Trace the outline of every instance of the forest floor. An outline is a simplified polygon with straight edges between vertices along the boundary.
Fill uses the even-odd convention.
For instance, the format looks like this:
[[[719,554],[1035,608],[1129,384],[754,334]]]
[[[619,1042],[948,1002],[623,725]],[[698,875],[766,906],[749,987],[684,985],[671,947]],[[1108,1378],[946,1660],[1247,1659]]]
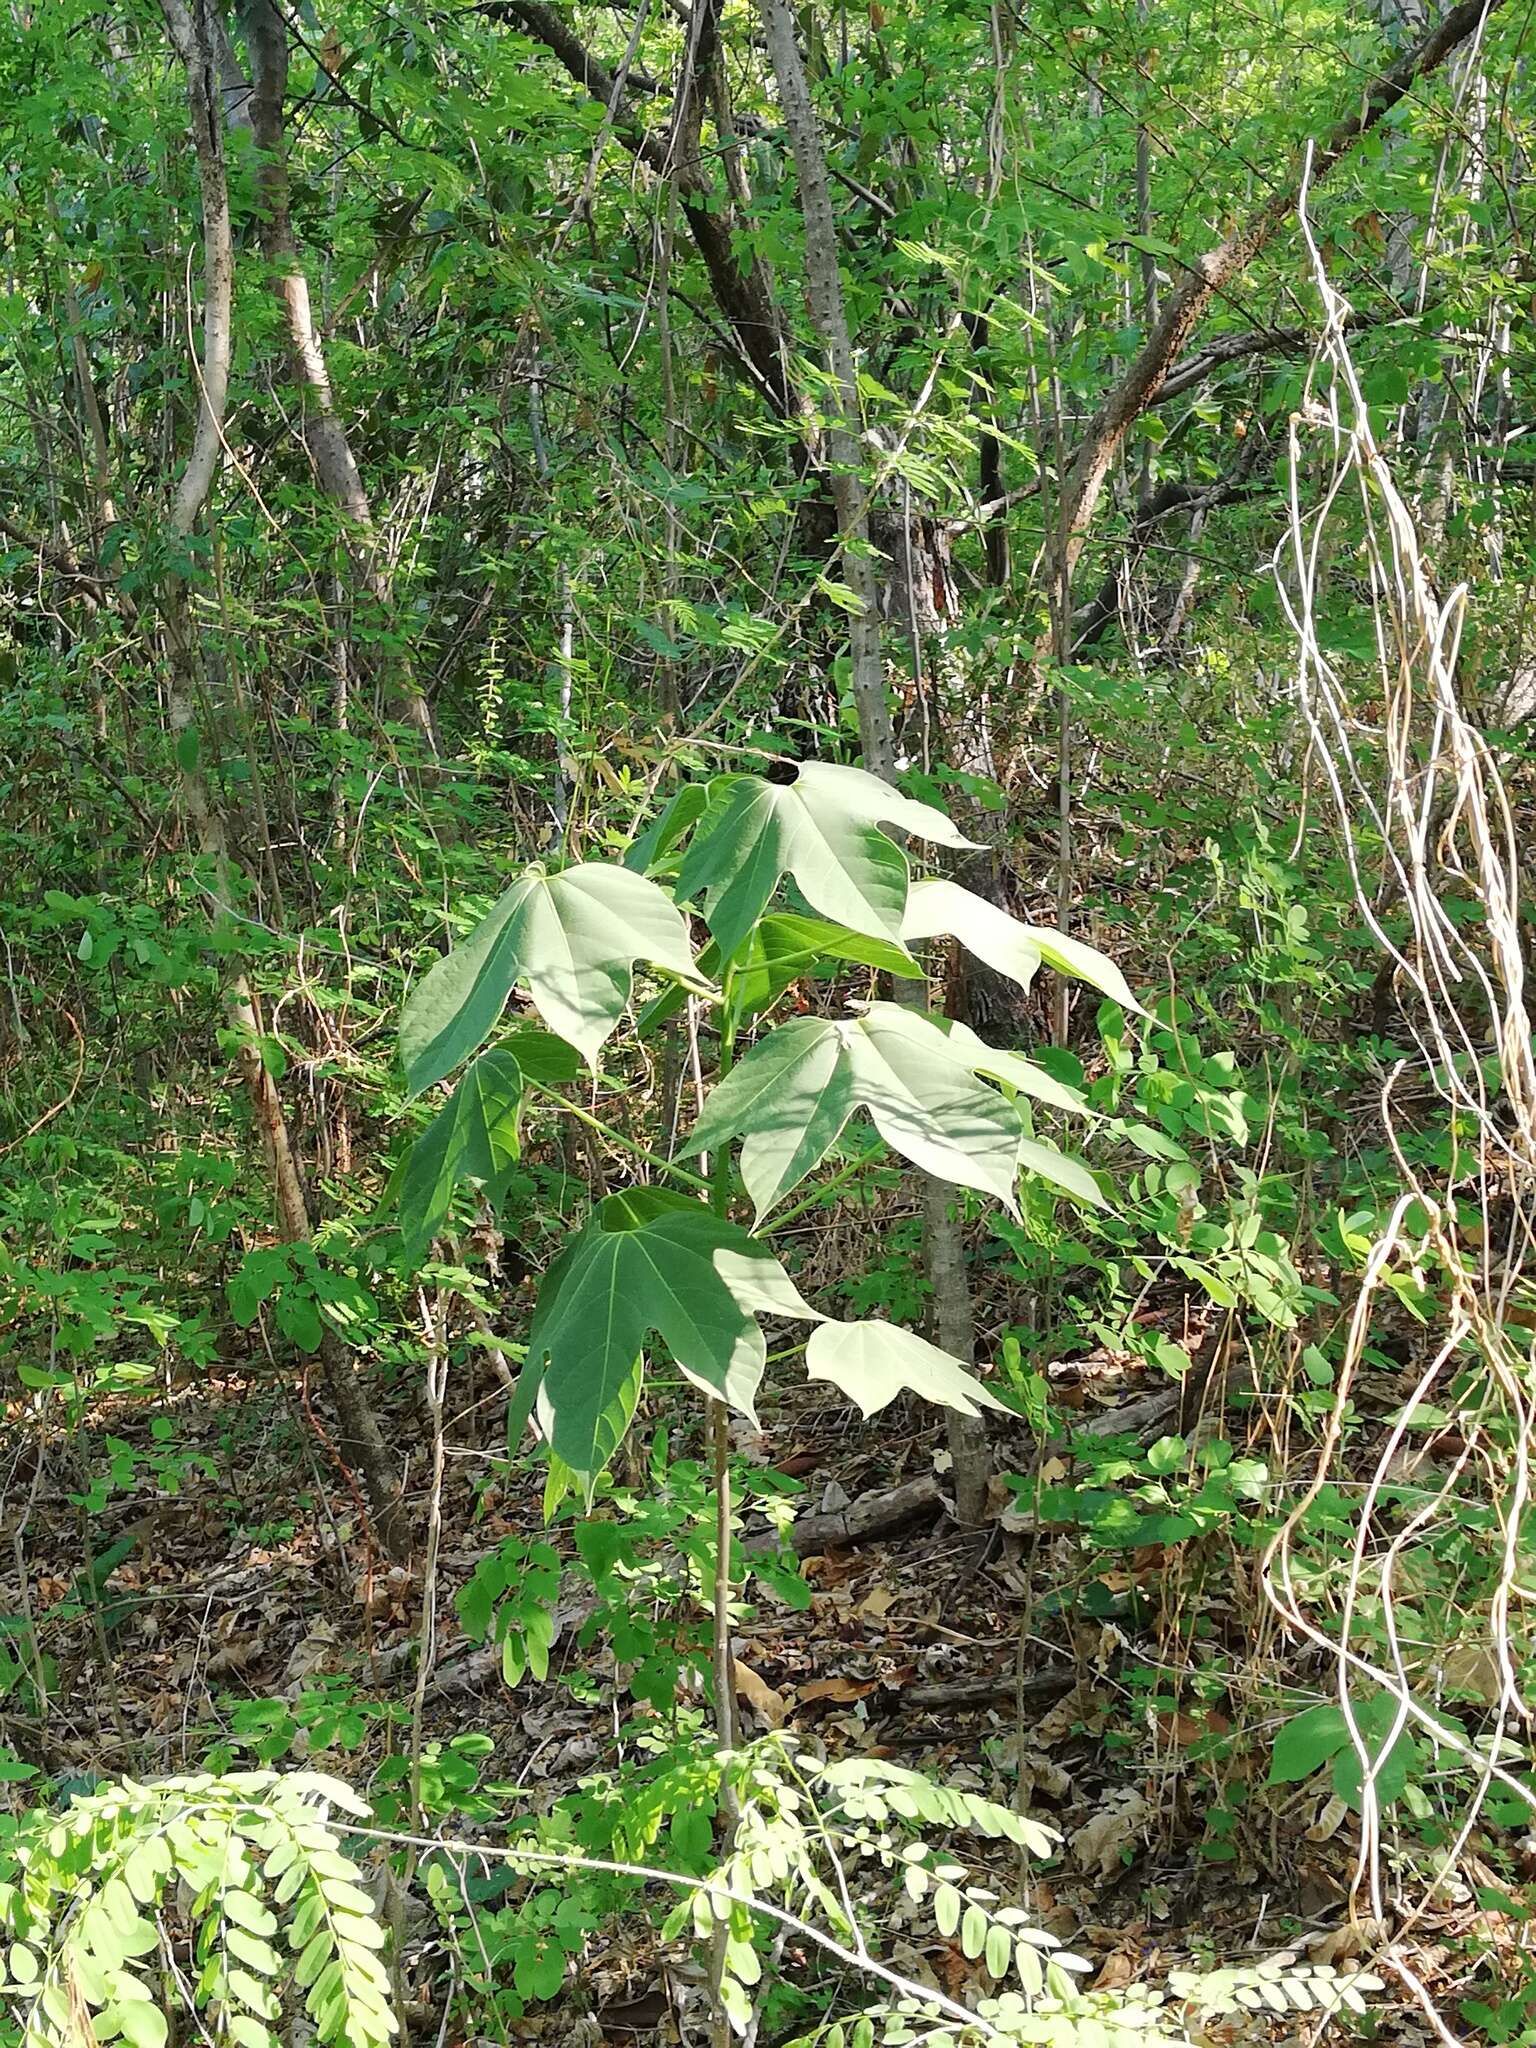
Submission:
[[[897,1409],[861,1425],[834,1393],[806,1384],[779,1398],[762,1433],[735,1438],[741,1461],[799,1483],[801,1515],[831,1514],[902,1489],[917,1511],[873,1541],[814,1549],[800,1558],[810,1604],[799,1611],[759,1584],[734,1644],[743,1729],[787,1727],[826,1752],[893,1758],[1032,1814],[1062,1835],[1061,1856],[1027,1875],[1025,1899],[1037,1922],[1088,1958],[1100,1987],[1159,1980],[1170,1965],[1212,1967],[1285,1954],[1338,1965],[1371,1953],[1377,1931],[1352,1889],[1358,1824],[1314,1785],[1265,1785],[1273,1707],[1257,1672],[1266,1632],[1252,1555],[1223,1537],[1084,1561],[1074,1533],[1038,1525],[1027,1492],[997,1485],[997,1518],[983,1531],[961,1529],[946,1511],[931,1421]],[[68,1443],[16,1442],[9,1482],[19,1535],[0,1578],[0,1612],[32,1619],[49,1695],[46,1715],[19,1719],[0,1704],[0,1740],[50,1778],[56,1797],[99,1774],[150,1776],[197,1768],[223,1743],[242,1765],[264,1756],[331,1770],[361,1785],[406,1750],[425,1600],[421,1566],[381,1560],[333,1465],[328,1430],[306,1388],[262,1377],[213,1377],[170,1401],[177,1423],[174,1459],[139,1405],[103,1402]],[[577,1639],[590,1599],[560,1605],[548,1679],[505,1686],[498,1658],[459,1631],[454,1600],[480,1561],[510,1536],[569,1548],[569,1522],[544,1530],[537,1472],[506,1475],[499,1391],[449,1388],[433,1662],[422,1699],[424,1737],[489,1736],[481,1780],[536,1807],[570,1791],[613,1754],[626,1674]],[[669,1966],[642,1933],[594,1961],[583,1991],[605,2037],[664,2026]],[[1058,1369],[1053,1395],[1099,1419],[1162,1433],[1180,1423],[1178,1390],[1147,1384],[1126,1361],[1099,1354]],[[1433,1980],[1471,1938],[1512,1939],[1463,1884],[1418,1923],[1419,1971]],[[910,1976],[962,1995],[980,1965],[898,1914],[878,1935],[888,1959]],[[425,1443],[427,1429],[404,1382],[393,1393],[392,1441]],[[998,1446],[1004,1468],[1039,1475],[1042,1455],[1021,1428]],[[139,1485],[93,1499],[84,1474],[106,1472]],[[537,2009],[519,2031],[560,2034],[559,2006]],[[991,1845],[1002,1884],[1017,1894],[1016,1851]],[[1219,1803],[1236,1818],[1212,1857],[1209,1809]],[[1395,2038],[1429,2038],[1413,2011],[1394,2010]],[[425,1526],[424,1458],[415,1457],[413,1510]]]

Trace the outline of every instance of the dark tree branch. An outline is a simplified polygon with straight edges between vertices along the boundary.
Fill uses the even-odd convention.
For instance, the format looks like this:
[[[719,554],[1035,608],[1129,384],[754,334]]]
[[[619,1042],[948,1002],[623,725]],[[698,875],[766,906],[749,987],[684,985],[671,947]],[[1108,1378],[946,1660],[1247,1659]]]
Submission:
[[[617,80],[584,46],[558,11],[541,0],[498,0],[486,13],[542,42],[572,78],[609,111],[614,137],[659,179],[676,183],[680,209],[708,274],[713,295],[757,381],[781,417],[788,418],[800,409],[787,373],[780,319],[762,267],[754,260],[743,267],[732,248],[736,218],[730,206],[711,211],[712,194],[698,154],[678,160],[667,135],[644,127]]]
[[[1504,0],[1463,0],[1415,45],[1367,86],[1354,110],[1292,164],[1290,172],[1268,200],[1214,250],[1196,260],[1180,288],[1172,293],[1144,346],[1100,410],[1078,450],[1063,486],[1058,524],[1057,575],[1068,586],[1110,468],[1131,426],[1166,390],[1171,370],[1213,300],[1255,259],[1296,210],[1305,176],[1315,185],[1424,78],[1473,35]]]
[[[1149,546],[1153,530],[1162,520],[1178,514],[1200,515],[1221,504],[1230,503],[1251,495],[1256,488],[1248,481],[1259,443],[1253,442],[1234,476],[1203,486],[1172,480],[1162,483],[1138,511],[1127,542],[1127,554],[1134,559]],[[1121,571],[1118,565],[1107,572],[1095,596],[1074,621],[1073,655],[1080,655],[1099,641],[1118,613],[1121,588]]]

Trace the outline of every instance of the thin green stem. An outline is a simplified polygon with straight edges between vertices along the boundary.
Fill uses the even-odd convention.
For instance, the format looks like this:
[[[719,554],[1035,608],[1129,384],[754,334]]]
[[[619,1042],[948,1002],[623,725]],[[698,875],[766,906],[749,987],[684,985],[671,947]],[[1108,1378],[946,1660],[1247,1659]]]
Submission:
[[[778,1217],[758,1230],[757,1235],[770,1235],[783,1229],[821,1201],[830,1193],[842,1185],[860,1170],[866,1162],[862,1159],[855,1159],[846,1162],[830,1179],[822,1183]]]
[[[719,1013],[719,1048],[717,1086],[730,1072],[734,1057],[735,1020],[732,1002],[733,968],[728,964],[723,967],[721,979],[721,1003]],[[731,1169],[728,1143],[722,1143],[710,1160],[712,1205],[722,1218],[728,1215],[731,1197]]]
[[[712,1613],[712,1639],[716,1723],[721,1750],[729,1756],[736,1744],[734,1663],[730,1633],[732,1515],[729,1419],[725,1402],[712,1396],[707,1403],[707,1424],[715,1498],[715,1568]],[[728,1932],[723,1923],[716,1926],[711,1944],[710,1983],[716,2006],[713,2036],[720,2048],[732,2038],[730,2024],[719,2001],[726,1963]],[[717,1083],[730,1072],[734,1054],[735,1017],[732,1001],[732,969],[727,963],[722,970]],[[712,1207],[720,1218],[728,1218],[733,1191],[729,1143],[723,1141],[709,1159]],[[722,1781],[721,1815],[723,1823],[722,1860],[732,1855],[739,1823],[739,1808],[727,1776]]]
[[[711,1183],[693,1172],[647,1149],[591,1112],[571,1101],[557,1090],[529,1080],[527,1085],[638,1159],[701,1192],[711,1192]]]

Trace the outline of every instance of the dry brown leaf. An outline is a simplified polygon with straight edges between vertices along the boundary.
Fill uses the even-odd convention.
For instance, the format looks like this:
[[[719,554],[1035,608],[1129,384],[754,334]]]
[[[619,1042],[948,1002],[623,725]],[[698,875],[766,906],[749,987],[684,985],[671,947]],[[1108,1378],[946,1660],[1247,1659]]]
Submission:
[[[766,1729],[777,1729],[783,1725],[787,1712],[787,1706],[783,1696],[767,1683],[759,1673],[741,1659],[737,1658],[733,1660],[733,1680],[737,1695],[746,1701]]]
[[[895,1589],[882,1585],[874,1588],[859,1605],[858,1613],[870,1619],[881,1619],[886,1615],[896,1599]]]
[[[1314,1824],[1305,1831],[1305,1839],[1310,1842],[1319,1843],[1329,1840],[1337,1831],[1349,1813],[1349,1808],[1342,1798],[1334,1796],[1327,1801]]]
[[[1485,1641],[1469,1640],[1451,1644],[1439,1661],[1439,1669],[1446,1688],[1452,1692],[1478,1699],[1489,1705],[1496,1705],[1502,1694],[1502,1675],[1490,1644]]]
[[[1102,1810],[1071,1835],[1070,1847],[1079,1867],[1089,1874],[1107,1880],[1120,1875],[1124,1867],[1123,1852],[1132,1846],[1149,1815],[1146,1799],[1132,1787],[1123,1790]]]
[[[1049,1799],[1060,1801],[1069,1797],[1073,1788],[1073,1780],[1066,1770],[1043,1755],[1032,1749],[1025,1749],[1019,1760],[1019,1789],[1021,1793],[1040,1793]]]
[[[878,1680],[857,1680],[843,1675],[813,1681],[797,1690],[801,1702],[831,1701],[841,1703],[852,1702],[866,1697],[877,1689]]]
[[[1307,1946],[1308,1959],[1314,1964],[1333,1966],[1352,1960],[1376,1948],[1384,1938],[1384,1931],[1379,1921],[1367,1916],[1354,1923],[1347,1923],[1326,1933]]]
[[[1098,1698],[1091,1683],[1085,1680],[1078,1683],[1035,1723],[1031,1735],[1032,1747],[1043,1752],[1069,1738],[1080,1722],[1093,1722],[1098,1708]]]
[[[1116,1950],[1108,1956],[1089,1988],[1095,1991],[1117,1991],[1126,1988],[1135,1978],[1139,1965],[1139,1959],[1135,1951],[1122,1948]]]

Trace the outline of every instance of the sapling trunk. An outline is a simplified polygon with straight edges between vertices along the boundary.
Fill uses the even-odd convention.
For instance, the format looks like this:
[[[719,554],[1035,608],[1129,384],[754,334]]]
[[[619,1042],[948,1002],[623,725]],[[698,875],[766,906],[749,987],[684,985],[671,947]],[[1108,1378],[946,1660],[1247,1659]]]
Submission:
[[[795,159],[805,239],[807,300],[831,373],[834,414],[827,431],[827,445],[838,524],[843,580],[858,603],[848,622],[852,688],[863,754],[869,771],[894,784],[897,768],[896,734],[886,697],[880,635],[879,591],[869,529],[869,495],[862,476],[861,420],[856,368],[839,265],[838,246],[823,145],[789,0],[758,0],[768,51]],[[974,1327],[959,1220],[950,1206],[948,1186],[923,1174],[924,1259],[934,1296],[940,1343],[969,1361],[974,1355]],[[961,1520],[982,1519],[991,1464],[985,1429],[979,1422],[951,1413],[949,1439]],[[898,998],[912,999],[915,991],[898,987]],[[915,998],[926,1001],[926,987]]]
[[[712,1651],[716,1728],[721,1752],[728,1760],[736,1741],[734,1670],[730,1626],[732,1516],[729,1418],[724,1400],[711,1397],[707,1405],[707,1428],[715,1503],[715,1564],[712,1611]],[[727,1926],[717,1922],[711,1945],[710,1980],[715,2003],[712,2028],[716,2048],[729,2048],[732,2026],[720,2000],[727,1950]],[[723,972],[717,1085],[730,1071],[735,1046],[730,967]],[[729,1149],[722,1145],[709,1163],[712,1208],[723,1217],[729,1212],[731,1188]],[[728,1858],[734,1846],[739,1817],[737,1802],[727,1779],[723,1787],[721,1810],[725,1825],[722,1855]]]

